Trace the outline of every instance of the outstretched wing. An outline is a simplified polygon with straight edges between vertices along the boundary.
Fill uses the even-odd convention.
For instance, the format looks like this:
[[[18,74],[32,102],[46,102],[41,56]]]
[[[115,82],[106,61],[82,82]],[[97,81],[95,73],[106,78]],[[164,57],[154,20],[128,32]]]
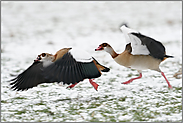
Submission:
[[[73,84],[83,80],[87,78],[91,79],[92,78],[96,78],[100,76],[101,76],[100,70],[98,69],[94,60],[92,57],[87,57],[89,56],[86,52],[84,57],[79,56],[75,51],[71,52],[67,52],[62,56],[56,60],[56,61],[45,67],[43,64],[43,61],[37,61],[35,62],[28,68],[23,72],[16,77],[17,78],[12,79],[10,85],[12,85],[12,87],[11,88],[15,90],[26,90],[33,87],[37,86],[39,84],[44,83],[63,82],[63,84],[68,84],[72,83]],[[73,53],[74,55],[76,57],[73,57]]]
[[[132,35],[133,35],[140,39],[142,45],[145,45],[149,51],[151,56],[153,56],[155,58],[163,60],[165,55],[165,48],[161,42],[157,41],[154,39],[147,36],[143,35],[139,33],[132,33]]]
[[[124,34],[126,40],[128,44],[131,43],[132,50],[132,54],[135,55],[150,55],[155,58],[163,60],[165,56],[165,48],[161,42],[157,41],[154,39],[150,37],[143,35],[140,33],[134,30],[127,28],[124,24],[121,28],[121,29]]]
[[[128,44],[131,43],[132,51],[131,53],[134,55],[148,55],[150,54],[149,50],[148,50],[146,45],[142,45],[142,43],[140,39],[131,33],[140,33],[132,29],[128,28],[124,25],[119,29],[121,29],[123,33],[126,40],[127,45]]]
[[[44,75],[46,79],[47,79],[51,82],[63,82],[63,84],[70,84],[70,83],[74,84],[87,78],[91,79],[92,78],[96,78],[100,76],[101,76],[101,74],[97,68],[94,62],[92,61],[91,60],[86,62],[86,59],[85,62],[76,61],[76,60],[70,52],[67,52],[63,57],[57,60],[52,64],[44,69]]]
[[[23,72],[20,74],[15,78],[11,80],[9,81],[11,81],[10,85],[12,85],[11,89],[15,90],[19,90],[17,91],[22,90],[22,91],[37,86],[39,84],[47,82],[46,80],[41,73],[44,71],[42,71],[43,67],[43,63],[41,62],[34,62],[32,65]]]

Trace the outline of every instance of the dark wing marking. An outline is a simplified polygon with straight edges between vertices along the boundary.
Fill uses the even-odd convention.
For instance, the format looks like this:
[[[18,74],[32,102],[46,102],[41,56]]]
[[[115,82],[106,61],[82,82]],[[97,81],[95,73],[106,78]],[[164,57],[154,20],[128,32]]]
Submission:
[[[163,60],[165,55],[165,48],[161,42],[157,41],[156,40],[149,37],[141,34],[139,33],[130,33],[136,36],[141,40],[142,44],[142,45],[146,45],[148,50],[149,50],[151,56],[155,58]]]
[[[23,90],[21,91],[37,86],[38,84],[45,83],[46,81],[42,75],[41,75],[43,67],[43,63],[41,62],[34,62],[32,65],[23,72],[20,74],[15,78],[11,80],[9,81],[11,81],[10,85],[12,85],[11,89],[16,90]]]
[[[79,82],[87,78],[96,78],[102,75],[100,73],[98,70],[93,61],[88,63],[77,62],[69,52],[65,54],[63,54],[65,55],[61,58],[55,61],[55,62],[44,69],[44,73],[43,73],[46,79],[47,78],[49,81],[54,82],[63,82],[63,84],[74,84]],[[51,73],[53,74],[50,74]]]

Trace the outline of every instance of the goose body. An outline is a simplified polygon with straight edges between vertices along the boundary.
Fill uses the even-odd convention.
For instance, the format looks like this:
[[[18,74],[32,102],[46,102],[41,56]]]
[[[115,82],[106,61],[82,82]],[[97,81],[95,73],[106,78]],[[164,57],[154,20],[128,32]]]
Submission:
[[[132,82],[133,80],[138,79],[142,77],[142,70],[149,69],[154,70],[160,72],[165,79],[167,83],[169,88],[173,88],[172,87],[162,71],[161,71],[159,67],[160,63],[166,59],[167,58],[172,57],[174,56],[170,56],[166,55],[165,50],[165,48],[161,42],[157,41],[154,39],[147,36],[143,35],[140,33],[123,25],[121,28],[120,28],[124,35],[126,40],[126,47],[124,51],[120,54],[116,53],[112,47],[107,43],[103,43],[99,45],[99,47],[94,51],[99,51],[104,50],[110,54],[114,60],[116,62],[121,65],[129,68],[136,69],[139,73],[139,77],[135,78],[133,78],[125,82],[122,83],[124,84],[128,84]]]
[[[101,71],[104,72],[108,72],[110,69],[98,63],[95,58],[91,57],[88,53],[79,49],[65,48],[62,49],[58,51],[57,51],[55,55],[54,55],[47,53],[43,53],[39,55],[38,56],[34,61],[32,65],[23,72],[16,77],[16,78],[12,79],[10,85],[12,85],[11,89],[18,90],[26,90],[33,87],[37,86],[39,84],[46,83],[61,82],[64,84],[73,84],[67,87],[68,88],[73,88],[76,84],[85,79],[89,79],[89,81],[96,90],[97,90],[98,86],[98,84],[94,82],[93,83],[93,79],[101,76]]]
[[[114,59],[117,63],[123,66],[128,67],[134,69],[141,70],[150,69],[154,70],[157,69],[158,71],[159,65],[161,62],[161,60],[158,60],[150,56],[140,55],[133,55],[126,52],[125,52],[121,54],[120,54],[115,58]]]

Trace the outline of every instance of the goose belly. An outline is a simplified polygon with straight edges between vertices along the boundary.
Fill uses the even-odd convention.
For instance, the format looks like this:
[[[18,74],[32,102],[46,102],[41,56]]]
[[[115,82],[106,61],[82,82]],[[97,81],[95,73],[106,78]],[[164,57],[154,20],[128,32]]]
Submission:
[[[130,67],[133,69],[142,70],[149,69],[153,70],[157,70],[159,69],[159,65],[161,62],[161,60],[151,57],[153,56],[145,55],[135,55],[131,58],[131,60],[132,58]]]
[[[161,60],[154,58],[148,55],[131,55],[128,57],[122,57],[124,58],[120,57],[122,58],[119,57],[114,59],[117,63],[123,66],[128,67],[133,69],[142,70],[149,69],[153,70],[157,70],[159,69],[159,65],[161,62]]]

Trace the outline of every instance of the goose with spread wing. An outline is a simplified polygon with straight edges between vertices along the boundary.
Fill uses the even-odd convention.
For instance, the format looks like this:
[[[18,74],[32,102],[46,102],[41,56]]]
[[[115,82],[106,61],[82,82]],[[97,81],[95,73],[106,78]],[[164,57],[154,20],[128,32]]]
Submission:
[[[97,78],[101,76],[101,71],[104,72],[108,72],[110,69],[98,63],[98,62],[95,58],[90,56],[90,54],[84,51],[79,49],[68,48],[64,48],[58,51],[57,51],[55,55],[54,55],[47,53],[43,53],[39,55],[38,56],[31,66],[24,71],[16,77],[17,78],[12,79],[10,84],[12,89],[15,90],[27,90],[36,86],[43,83],[48,83],[61,82],[64,84],[72,84],[66,88],[72,88],[81,81],[85,79],[89,79],[89,81],[95,89],[96,91],[98,88],[98,84],[93,81],[94,78]]]
[[[128,84],[132,82],[132,81],[136,79],[140,79],[142,76],[142,70],[149,69],[157,71],[161,73],[161,74],[165,79],[167,83],[169,88],[172,88],[171,84],[169,82],[165,76],[165,74],[161,71],[159,67],[160,63],[166,59],[167,58],[172,58],[173,56],[166,55],[165,48],[162,43],[150,37],[144,35],[134,30],[129,28],[125,25],[124,25],[120,28],[124,35],[126,40],[126,46],[125,51],[120,54],[116,53],[112,47],[107,43],[103,43],[99,45],[99,47],[94,51],[99,51],[103,50],[109,53],[115,61],[116,62],[121,65],[130,68],[135,69],[139,72],[139,76],[135,78],[133,78],[127,81],[122,83],[123,84]]]

